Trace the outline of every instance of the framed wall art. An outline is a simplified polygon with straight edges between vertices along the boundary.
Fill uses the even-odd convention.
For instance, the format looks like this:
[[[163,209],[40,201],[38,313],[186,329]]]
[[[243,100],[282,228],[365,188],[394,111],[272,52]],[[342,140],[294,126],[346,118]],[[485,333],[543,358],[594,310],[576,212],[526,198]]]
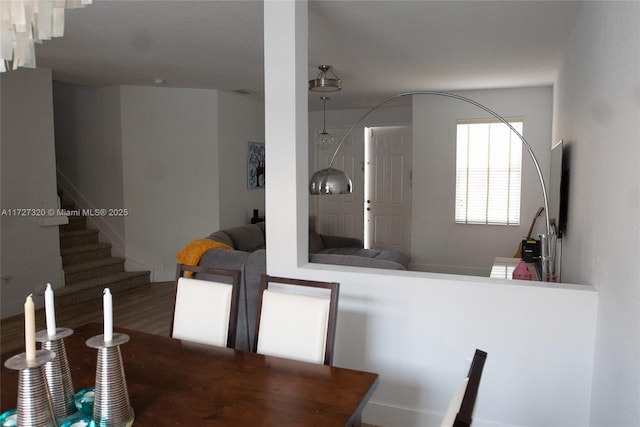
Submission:
[[[247,183],[248,189],[254,189],[265,188],[265,148],[263,142],[255,142],[251,141],[248,142],[247,155]]]

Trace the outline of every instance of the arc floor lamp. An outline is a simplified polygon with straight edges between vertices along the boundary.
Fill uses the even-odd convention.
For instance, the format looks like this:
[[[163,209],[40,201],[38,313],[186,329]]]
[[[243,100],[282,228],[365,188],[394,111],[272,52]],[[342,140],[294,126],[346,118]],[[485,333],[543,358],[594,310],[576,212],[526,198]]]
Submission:
[[[553,232],[550,221],[548,201],[548,194],[540,166],[531,146],[521,134],[503,117],[484,105],[469,98],[454,93],[434,91],[413,91],[396,94],[384,100],[370,109],[360,117],[358,121],[350,127],[337,146],[327,168],[314,172],[310,182],[310,194],[315,195],[345,194],[352,192],[352,182],[345,172],[332,167],[339,151],[348,137],[359,124],[374,111],[391,101],[407,96],[418,95],[433,95],[456,99],[472,104],[488,113],[510,128],[519,138],[534,164],[540,184],[544,205],[546,233],[540,234],[541,252],[542,281],[550,281],[550,264],[552,260],[552,252]]]

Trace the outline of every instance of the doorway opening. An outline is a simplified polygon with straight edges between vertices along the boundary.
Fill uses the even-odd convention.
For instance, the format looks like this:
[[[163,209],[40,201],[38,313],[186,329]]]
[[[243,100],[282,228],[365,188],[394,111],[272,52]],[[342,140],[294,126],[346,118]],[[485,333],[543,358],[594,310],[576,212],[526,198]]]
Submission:
[[[317,228],[319,233],[358,238],[362,240],[365,248],[395,250],[409,255],[411,251],[411,237],[412,211],[411,207],[412,129],[410,125],[368,127],[359,132],[352,132],[336,157],[334,163],[335,167],[344,171],[351,177],[354,191],[350,194],[323,196],[317,199]],[[317,145],[317,169],[326,168],[336,148],[334,144],[326,147]],[[346,132],[347,128],[327,128],[338,143]]]
[[[364,248],[394,250],[407,254],[411,252],[412,205],[412,135],[410,126],[365,127],[364,173]]]

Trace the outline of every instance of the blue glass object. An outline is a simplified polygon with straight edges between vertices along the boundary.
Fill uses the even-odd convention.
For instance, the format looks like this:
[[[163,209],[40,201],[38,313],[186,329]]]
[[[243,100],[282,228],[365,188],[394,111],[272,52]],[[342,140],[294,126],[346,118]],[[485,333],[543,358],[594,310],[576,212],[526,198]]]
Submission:
[[[66,418],[64,422],[59,427],[95,427],[95,423],[91,418],[86,416],[79,413],[73,415]]]
[[[90,417],[92,417],[93,413],[94,397],[94,387],[89,387],[91,388],[86,388],[79,391],[75,394],[75,405],[80,414]]]
[[[17,409],[12,409],[1,414],[0,417],[0,427],[13,427],[17,426]]]

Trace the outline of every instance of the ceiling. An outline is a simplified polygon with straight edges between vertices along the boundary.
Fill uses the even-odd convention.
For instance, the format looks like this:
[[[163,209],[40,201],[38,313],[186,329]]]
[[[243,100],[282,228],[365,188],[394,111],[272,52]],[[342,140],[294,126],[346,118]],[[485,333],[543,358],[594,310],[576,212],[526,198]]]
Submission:
[[[350,108],[372,106],[388,96],[410,90],[454,90],[549,85],[554,81],[580,2],[564,1],[333,1],[309,1],[309,78],[314,78],[321,64],[333,65],[336,73],[343,81],[343,91],[330,93],[327,109]],[[66,11],[65,35],[36,46],[38,67],[53,69],[54,79],[89,86],[132,85],[158,85],[157,78],[163,86],[171,87],[250,91],[250,95],[261,99],[264,91],[263,72],[263,1],[217,1],[95,0],[91,6]],[[321,109],[320,93],[310,92],[310,110]]]

